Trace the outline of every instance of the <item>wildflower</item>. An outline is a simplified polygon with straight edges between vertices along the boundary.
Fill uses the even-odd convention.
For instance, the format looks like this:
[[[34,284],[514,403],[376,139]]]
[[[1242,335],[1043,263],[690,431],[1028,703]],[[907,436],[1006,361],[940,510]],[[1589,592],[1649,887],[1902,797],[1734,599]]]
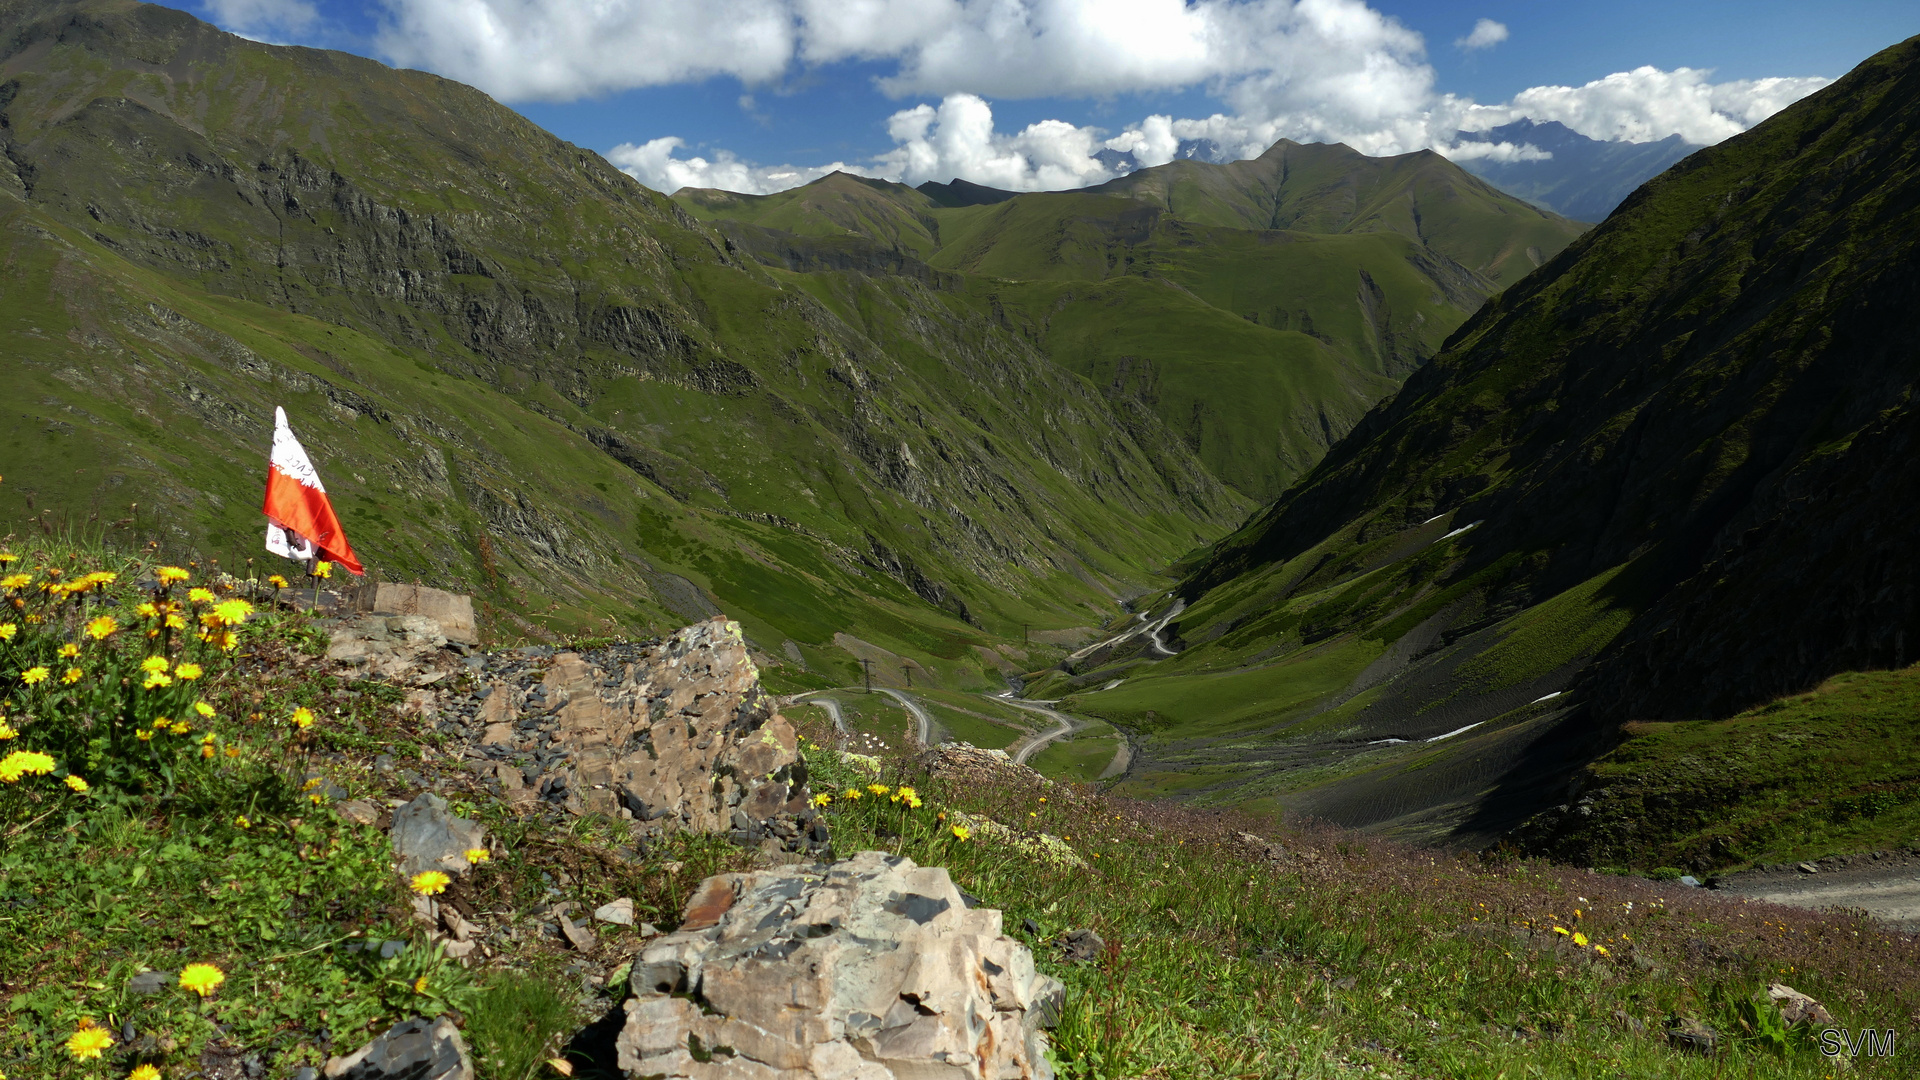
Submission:
[[[810,801],[812,806],[816,808],[821,808],[828,805],[832,802],[833,798],[830,793],[822,792],[813,796]]]
[[[148,673],[143,683],[143,688],[149,690],[167,687],[172,685],[173,679],[168,675],[156,671]]]
[[[203,587],[195,587],[188,592],[188,600],[195,605],[215,603],[216,597],[210,590]]]
[[[268,583],[272,585],[277,589],[283,589],[289,587],[288,582],[282,575],[274,574],[267,578]]]
[[[231,745],[226,748],[225,753],[228,758],[236,758],[241,755],[241,751],[240,747]]]
[[[233,652],[239,644],[239,636],[229,629],[218,636],[214,642],[223,652]]]
[[[245,830],[250,828],[252,823],[248,817],[244,815],[238,815],[233,822],[234,826],[240,829]]]
[[[966,841],[970,839],[971,833],[970,829],[965,826],[956,824],[950,827],[952,835],[957,839],[962,841]]]
[[[185,721],[176,721],[171,725],[170,730],[172,734],[179,735],[183,735],[188,734],[191,730],[191,725]]]
[[[312,725],[315,719],[314,715],[309,708],[302,706],[295,709],[291,717],[291,721],[297,729],[304,730]]]
[[[18,736],[17,730],[11,727],[4,718],[0,718],[0,741],[4,741],[12,739]]]
[[[0,587],[13,591],[21,591],[31,584],[32,578],[27,574],[15,573],[0,580]]]
[[[203,670],[200,665],[190,662],[184,662],[175,666],[174,673],[176,678],[187,681],[195,680],[202,676]]]
[[[1610,950],[1604,945],[1599,945],[1597,944],[1593,947],[1596,954],[1604,956],[1610,955]]]
[[[71,643],[67,643],[62,645],[56,654],[65,659],[71,659],[79,655],[80,650],[78,645]]]
[[[162,566],[155,569],[155,577],[164,585],[170,585],[174,583],[187,580],[190,576],[189,572],[182,568],[174,566]]]
[[[214,746],[203,744],[201,750],[201,756],[203,760],[213,758],[216,752]]]
[[[66,684],[71,685],[80,681],[84,678],[84,673],[79,667],[70,667],[62,674],[61,681]]]
[[[443,872],[430,870],[414,875],[410,882],[410,889],[421,896],[430,896],[444,892],[451,879]]]
[[[44,666],[35,666],[22,671],[20,677],[25,684],[31,686],[45,681],[50,675],[49,669]]]
[[[490,861],[490,852],[484,848],[471,848],[464,851],[464,856],[471,865]]]
[[[331,574],[332,564],[327,561],[319,561],[315,565],[312,571],[312,576],[321,579],[329,579]]]
[[[164,624],[167,628],[177,630],[186,628],[186,623],[184,619],[180,614],[174,612],[170,612],[165,615]]]
[[[164,716],[160,716],[153,721],[152,725],[155,730],[166,730],[172,723],[171,718]]]
[[[169,667],[169,662],[166,657],[157,655],[145,657],[140,666],[143,671],[151,673],[166,673]]]
[[[243,599],[228,599],[215,606],[214,613],[223,624],[230,626],[240,626],[250,617],[254,610],[251,604]]]
[[[75,793],[84,794],[89,790],[89,785],[81,776],[70,774],[64,780],[67,787]]]
[[[85,580],[97,587],[113,584],[117,579],[117,574],[112,572],[96,571],[87,575]]]
[[[86,634],[96,640],[103,640],[119,630],[120,626],[115,618],[103,615],[94,619],[86,626]]]
[[[883,784],[875,783],[868,786],[868,790],[875,795],[887,795],[891,789]]]
[[[1553,932],[1564,936],[1569,935],[1572,933],[1568,929],[1557,925],[1552,927]]]
[[[1576,932],[1571,935],[1572,942],[1577,946],[1583,948],[1588,946],[1589,940],[1585,934],[1581,932]]]
[[[203,998],[209,996],[217,986],[224,982],[225,974],[215,965],[204,963],[194,963],[183,968],[179,977],[179,986],[194,992]]]
[[[862,791],[858,788],[849,788],[842,793],[841,797],[846,800],[852,801],[856,801],[862,797]]]
[[[17,750],[0,759],[0,782],[13,783],[23,775],[45,775],[54,769],[54,760],[47,754],[33,751]]]
[[[422,975],[416,979],[413,985],[413,989],[416,994],[427,994],[428,981],[426,975]]]
[[[9,552],[0,552],[0,565],[6,565],[19,560],[19,556]]]
[[[153,731],[145,729],[136,732],[136,739],[143,742],[150,742],[153,737]]]
[[[161,1080],[161,1074],[156,1067],[151,1064],[142,1064],[129,1073],[127,1080]]]
[[[15,637],[18,628],[15,624],[9,623],[4,624],[0,624],[0,642],[9,642]]]
[[[66,1048],[71,1057],[76,1060],[100,1059],[107,1048],[113,1045],[113,1039],[109,1033],[95,1024],[90,1018],[85,1018],[66,1042]]]
[[[197,701],[193,706],[194,711],[203,717],[207,718],[211,718],[216,715],[216,710],[208,703],[204,701]]]

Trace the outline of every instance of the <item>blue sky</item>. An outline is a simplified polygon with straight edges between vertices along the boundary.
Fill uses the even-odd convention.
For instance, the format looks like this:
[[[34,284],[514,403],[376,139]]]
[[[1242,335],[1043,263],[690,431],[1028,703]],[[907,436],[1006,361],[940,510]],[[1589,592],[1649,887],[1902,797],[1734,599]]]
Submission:
[[[1370,154],[1417,150],[1526,156],[1528,146],[1452,145],[1452,134],[1526,116],[1559,120],[1595,138],[1719,140],[1842,74],[1870,54],[1920,30],[1920,2],[1683,3],[1624,0],[1598,5],[1499,0],[1471,5],[1354,0],[200,0],[189,7],[223,27],[264,39],[339,48],[477,84],[563,138],[599,151],[646,183],[669,190],[686,183],[765,191],[802,182],[835,165],[914,182],[958,176],[1011,188],[1071,187],[1107,178],[1093,154],[1103,147],[1130,149],[1147,165],[1165,159],[1180,138],[1207,137],[1248,155],[1279,138],[1347,142]]]

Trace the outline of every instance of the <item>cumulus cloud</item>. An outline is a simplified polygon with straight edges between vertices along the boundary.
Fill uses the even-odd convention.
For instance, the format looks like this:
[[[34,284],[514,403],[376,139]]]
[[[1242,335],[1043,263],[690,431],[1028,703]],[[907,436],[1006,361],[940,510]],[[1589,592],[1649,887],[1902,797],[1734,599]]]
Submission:
[[[1456,39],[1455,46],[1470,51],[1486,49],[1509,39],[1509,30],[1505,24],[1486,18],[1480,18],[1475,24],[1471,32],[1466,36]]]
[[[1541,121],[1557,121],[1590,138],[1615,141],[1646,142],[1677,134],[1690,143],[1713,144],[1739,133],[1833,80],[1817,77],[1758,79],[1711,83],[1711,70],[1680,68],[1670,71],[1644,66],[1629,72],[1615,73],[1579,86],[1541,86],[1525,90],[1503,105],[1471,107],[1462,118],[1463,130],[1483,130],[1525,117]]]
[[[728,151],[718,151],[712,160],[701,156],[675,158],[672,153],[685,147],[684,139],[664,136],[641,144],[623,143],[604,155],[614,165],[650,188],[670,193],[684,187],[713,188],[744,194],[765,194],[803,185],[835,171],[873,175],[871,168],[839,162],[814,166],[758,166],[742,161]]]
[[[955,177],[1010,190],[1053,190],[1085,186],[1111,178],[1114,174],[1093,156],[1102,146],[1098,130],[1051,119],[1033,124],[1016,133],[1000,134],[995,129],[991,106],[975,94],[956,94],[947,96],[937,109],[925,104],[895,113],[888,122],[889,133],[898,145],[896,149],[878,159],[881,173],[914,185],[930,180],[945,181]]]

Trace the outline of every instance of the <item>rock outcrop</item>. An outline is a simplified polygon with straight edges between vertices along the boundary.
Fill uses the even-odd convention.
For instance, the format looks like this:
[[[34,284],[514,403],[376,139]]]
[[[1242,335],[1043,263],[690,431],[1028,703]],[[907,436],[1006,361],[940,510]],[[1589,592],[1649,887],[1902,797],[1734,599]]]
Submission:
[[[690,898],[680,930],[652,941],[634,962],[624,1027],[617,1040],[619,1066],[628,1078],[819,1080],[1051,1080],[1043,1029],[1056,1019],[1064,996],[1060,982],[1036,972],[1027,948],[1004,934],[999,910],[969,907],[944,868],[918,867],[909,859],[870,851],[825,867],[795,867],[711,877]]]
[[[323,1071],[326,1080],[473,1080],[474,1073],[464,1041],[453,1023],[445,1016],[430,1021],[416,1018],[396,1025],[353,1054],[330,1060]]]

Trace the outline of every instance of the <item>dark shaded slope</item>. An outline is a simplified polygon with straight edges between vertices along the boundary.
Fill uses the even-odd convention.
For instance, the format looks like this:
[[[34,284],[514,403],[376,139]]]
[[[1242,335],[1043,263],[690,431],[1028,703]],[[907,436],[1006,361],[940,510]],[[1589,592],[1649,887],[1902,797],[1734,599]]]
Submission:
[[[1913,392],[1920,375],[1920,252],[1920,38],[1875,56],[1846,78],[1737,139],[1694,155],[1642,189],[1602,226],[1481,310],[1387,403],[1373,410],[1301,483],[1200,561],[1180,592],[1189,605],[1168,628],[1183,654],[1135,672],[1111,695],[1087,694],[1082,706],[1145,734],[1147,766],[1176,771],[1214,762],[1212,797],[1260,795],[1344,822],[1484,839],[1564,796],[1567,773],[1604,750],[1625,720],[1717,717],[1851,669],[1914,659],[1916,567],[1901,551],[1916,527]],[[1264,697],[1235,707],[1233,726],[1208,728],[1202,700],[1231,684]],[[1097,685],[1117,671],[1074,670],[1072,686]],[[1247,746],[1259,745],[1268,765],[1253,768]]]

